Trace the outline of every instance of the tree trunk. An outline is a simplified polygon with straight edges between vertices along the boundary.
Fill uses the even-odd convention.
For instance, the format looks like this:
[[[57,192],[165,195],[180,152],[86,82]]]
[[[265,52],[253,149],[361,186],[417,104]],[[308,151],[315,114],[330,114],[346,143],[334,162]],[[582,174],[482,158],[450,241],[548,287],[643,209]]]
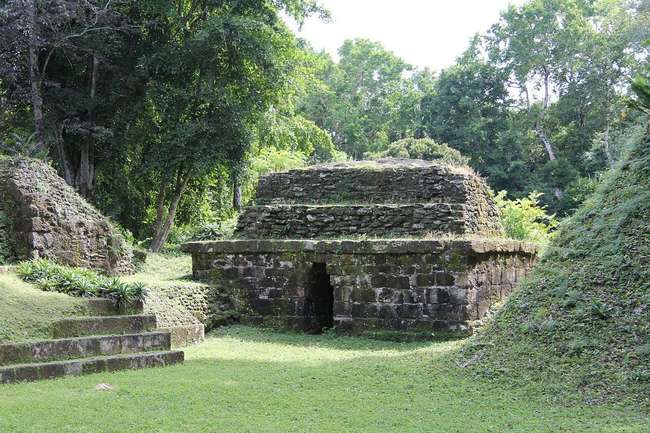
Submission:
[[[536,126],[536,133],[538,137],[544,146],[546,150],[548,157],[550,161],[554,161],[557,159],[555,154],[551,143],[541,126],[541,122],[538,122]],[[557,187],[553,187],[554,195],[558,201],[563,198],[564,193],[561,188]]]
[[[236,173],[233,176],[233,207],[237,212],[241,211],[242,207],[242,189],[239,177]]]
[[[614,168],[615,162],[612,152],[610,142],[610,110],[608,106],[606,114],[606,127],[603,135],[603,139],[604,151],[610,168]]]
[[[156,212],[156,218],[154,226],[154,235],[158,233],[161,229],[164,223],[166,212],[165,204],[166,200],[167,186],[167,180],[165,178],[161,179],[161,180],[157,197]]]
[[[37,29],[36,8],[35,0],[29,0],[26,4],[28,16],[29,50],[29,76],[31,88],[31,96],[34,124],[34,131],[36,141],[33,150],[29,153],[36,154],[41,153],[46,147],[45,140],[43,107],[42,84],[42,77],[39,70]]]
[[[543,67],[544,77],[544,91],[543,108],[545,111],[548,107],[550,94],[549,96],[549,84],[550,74],[547,67],[545,66]]]
[[[94,179],[94,167],[92,143],[93,139],[89,137],[89,140],[81,144],[79,159],[79,164],[77,180],[77,186],[80,195],[85,198],[90,198],[92,194]],[[99,60],[97,54],[93,51],[90,90],[90,96],[91,104],[94,104],[96,97],[96,92],[98,73]],[[91,127],[95,127],[95,119],[94,106],[89,110],[89,120]]]
[[[77,174],[77,180],[76,184],[80,195],[85,198],[89,198],[92,188],[90,176],[90,144],[86,141],[81,144],[80,152],[79,167]]]
[[[175,216],[179,202],[190,178],[190,173],[189,169],[184,175],[182,170],[180,170],[177,176],[176,184],[170,205],[166,213],[166,217],[161,219],[165,221],[156,231],[150,247],[150,251],[158,253],[166,242],[173,226]]]
[[[541,119],[535,124],[535,131],[537,135],[544,147],[547,153],[548,157],[550,161],[554,161],[557,159],[554,150],[550,141],[546,135],[541,125]]]
[[[64,120],[59,126],[56,131],[56,148],[60,164],[64,171],[64,179],[69,186],[74,186],[75,178],[73,168],[69,161],[65,152],[63,137],[63,130],[64,130],[66,121]]]

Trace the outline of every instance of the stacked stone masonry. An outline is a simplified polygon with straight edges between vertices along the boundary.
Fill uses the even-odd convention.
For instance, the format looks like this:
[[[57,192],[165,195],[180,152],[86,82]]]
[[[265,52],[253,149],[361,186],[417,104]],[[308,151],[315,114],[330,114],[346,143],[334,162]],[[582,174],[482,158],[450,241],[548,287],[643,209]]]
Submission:
[[[429,234],[500,235],[501,229],[497,209],[489,197],[489,191],[482,179],[468,170],[420,161],[389,160],[384,162],[363,162],[327,165],[304,170],[296,170],[268,175],[260,180],[255,205],[245,209],[239,221],[236,234],[243,238],[332,238],[362,236],[382,237],[421,236]]]
[[[254,205],[245,209],[240,217],[235,240],[187,243],[183,250],[192,254],[194,276],[237,296],[246,316],[255,321],[273,321],[304,329],[318,330],[334,326],[340,329],[384,328],[406,330],[468,330],[483,317],[491,305],[507,296],[532,267],[538,248],[533,244],[503,239],[498,211],[483,180],[468,170],[423,161],[392,160],[375,162],[350,162],[273,174],[262,178]]]
[[[86,267],[99,270],[109,274],[129,273],[133,270],[132,253],[131,249],[124,239],[105,217],[82,198],[58,176],[55,170],[44,163],[36,160],[16,158],[0,160],[0,211],[3,215],[3,227],[0,227],[0,237],[6,236],[10,239],[3,245],[10,245],[12,251],[3,253],[4,259],[49,258],[68,265]]]
[[[318,328],[318,319],[308,313],[316,307],[310,304],[311,271],[315,264],[325,264],[333,295],[333,319],[335,325],[345,328],[439,329],[466,330],[484,315],[490,305],[508,295],[516,284],[532,267],[536,250],[534,245],[512,241],[380,241],[297,241],[270,240],[266,241],[222,241],[189,243],[184,248],[193,255],[193,273],[196,278],[208,280],[221,287],[235,291],[239,289],[250,305],[252,315],[261,320],[270,317],[285,320],[288,325],[303,328]]]

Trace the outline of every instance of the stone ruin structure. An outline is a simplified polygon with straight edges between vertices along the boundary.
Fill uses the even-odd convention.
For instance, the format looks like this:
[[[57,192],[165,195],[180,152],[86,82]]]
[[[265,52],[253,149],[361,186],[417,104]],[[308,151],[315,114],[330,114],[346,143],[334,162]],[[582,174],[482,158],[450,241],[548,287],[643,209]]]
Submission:
[[[133,271],[132,252],[130,246],[104,216],[82,198],[57,174],[55,170],[42,161],[20,158],[0,160],[0,254],[3,261],[9,260],[47,258],[66,265],[87,267],[109,274],[127,273]]]
[[[536,257],[537,247],[533,244],[504,239],[497,209],[483,180],[469,170],[430,162],[409,160],[383,160],[330,164],[268,175],[260,180],[256,200],[241,214],[234,240],[185,243],[184,250],[192,254],[194,278],[207,280],[237,296],[248,317],[256,321],[285,323],[290,326],[310,330],[334,327],[352,330],[379,328],[406,330],[468,330],[483,317],[490,306],[508,295],[516,284],[530,269]]]

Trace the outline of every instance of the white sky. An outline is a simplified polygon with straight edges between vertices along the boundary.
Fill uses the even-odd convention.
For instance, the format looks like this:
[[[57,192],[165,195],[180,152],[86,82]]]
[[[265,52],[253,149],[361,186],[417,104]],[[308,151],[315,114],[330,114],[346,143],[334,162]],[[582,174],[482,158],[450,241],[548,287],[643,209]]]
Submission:
[[[379,42],[412,65],[439,70],[453,64],[455,60],[468,46],[470,38],[477,32],[483,32],[498,20],[499,13],[510,4],[521,5],[524,0],[320,0],[322,4],[332,12],[332,19],[330,23],[324,23],[313,17],[307,21],[298,35],[310,41],[317,50],[323,49],[337,59],[337,50],[346,39],[367,38]]]

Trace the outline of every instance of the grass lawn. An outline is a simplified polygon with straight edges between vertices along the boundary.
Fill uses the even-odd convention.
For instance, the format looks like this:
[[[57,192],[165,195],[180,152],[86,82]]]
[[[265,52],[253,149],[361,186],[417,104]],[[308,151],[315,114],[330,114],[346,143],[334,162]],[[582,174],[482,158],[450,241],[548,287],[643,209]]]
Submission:
[[[375,341],[362,338],[286,334],[244,327],[231,327],[210,336],[204,344],[186,350],[186,364],[168,368],[103,374],[36,383],[0,386],[0,433],[113,432],[117,433],[264,432],[463,432],[650,432],[650,417],[632,409],[555,402],[540,387],[531,385],[514,389],[470,379],[448,364],[447,355],[461,342],[425,343],[399,343]],[[94,390],[98,383],[109,383],[115,389],[107,391]]]
[[[23,282],[15,273],[2,273],[0,277],[0,343],[45,338],[49,338],[50,333],[49,326],[55,321],[67,316],[83,313],[86,309],[85,300],[78,298],[74,298],[64,294],[41,291],[30,284]],[[0,433],[4,433],[1,429]]]
[[[175,256],[153,253],[148,253],[146,261],[140,270],[134,274],[120,277],[121,280],[128,282],[140,282],[144,284],[148,287],[166,287],[175,286],[181,284],[188,287],[195,286],[204,286],[204,284],[191,279],[192,269],[192,261],[190,255],[181,255]]]

